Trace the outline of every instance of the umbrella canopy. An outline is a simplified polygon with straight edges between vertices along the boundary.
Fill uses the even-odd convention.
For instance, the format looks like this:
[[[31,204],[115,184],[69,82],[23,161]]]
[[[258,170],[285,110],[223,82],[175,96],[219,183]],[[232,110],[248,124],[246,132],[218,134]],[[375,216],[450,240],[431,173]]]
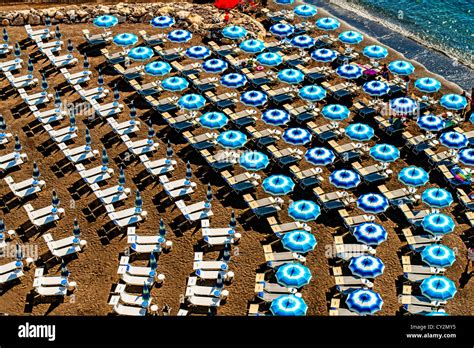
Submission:
[[[305,154],[305,158],[308,162],[313,164],[316,165],[323,165],[325,166],[334,162],[335,158],[335,157],[334,153],[330,150],[326,148],[319,147],[315,147],[308,150]]]
[[[305,128],[289,128],[284,131],[284,132],[282,136],[283,140],[288,143],[294,145],[303,145],[310,142],[312,138],[312,136],[310,132]]]
[[[456,259],[454,251],[448,247],[444,245],[440,244],[435,244],[424,247],[420,255],[423,262],[427,264],[432,267],[443,267],[441,268],[452,266]]]
[[[220,83],[224,86],[230,88],[238,88],[242,87],[247,83],[247,79],[244,75],[236,73],[231,73],[225,75],[221,77]]]
[[[356,239],[358,241],[367,245],[375,245],[375,246],[380,244],[386,240],[388,235],[386,230],[382,225],[370,222],[371,223],[364,223],[356,226],[353,231],[353,235]]]
[[[294,28],[292,25],[284,23],[277,23],[273,25],[272,25],[269,30],[274,35],[280,37],[284,37],[293,34],[294,30]]]
[[[369,94],[369,95],[377,97],[385,95],[390,91],[390,88],[387,83],[376,80],[372,80],[372,81],[367,82],[363,85],[363,89],[365,93]]]
[[[361,183],[361,179],[359,175],[355,172],[351,170],[341,169],[343,170],[337,170],[331,173],[329,180],[332,185],[338,188],[345,189],[351,189],[357,187]]]
[[[324,118],[334,121],[341,121],[349,117],[350,113],[349,109],[346,106],[338,104],[332,104],[325,106],[321,111]]]
[[[362,76],[363,72],[361,68],[359,66],[352,64],[347,64],[339,66],[336,70],[337,74],[341,77],[345,78],[346,79],[357,79]]]
[[[306,253],[313,250],[317,244],[316,237],[315,239],[314,235],[304,230],[294,230],[284,234],[281,240],[283,247],[287,250],[298,253]]]
[[[352,257],[348,267],[354,276],[357,276],[363,278],[375,278],[383,274],[385,267],[383,263],[379,258],[369,255],[364,255],[356,257]]]
[[[259,54],[256,58],[257,62],[260,64],[264,66],[268,66],[272,67],[280,65],[283,61],[283,59],[281,55],[277,53],[273,52],[266,52]]]
[[[386,58],[388,55],[388,50],[384,47],[376,45],[369,45],[371,46],[366,46],[363,51],[363,54],[367,57],[373,59],[379,59]]]
[[[168,16],[156,16],[158,17],[154,17],[150,22],[151,25],[156,28],[160,28],[161,29],[170,27],[175,24],[175,20],[172,17]]]
[[[181,29],[177,29],[170,32],[167,36],[168,40],[175,43],[182,43],[187,42],[192,39],[192,35],[189,31]]]
[[[260,152],[256,151],[247,151],[240,156],[239,162],[242,167],[248,170],[255,171],[261,170],[267,167],[269,163],[269,161],[268,156]]]
[[[264,191],[270,194],[275,195],[286,195],[293,191],[295,184],[291,178],[287,176],[283,175],[271,175],[264,180],[262,184]]]
[[[224,71],[228,68],[228,64],[224,60],[220,59],[213,58],[205,61],[202,64],[202,68],[205,72],[210,73],[220,73]]]
[[[325,48],[321,48],[316,50],[311,53],[311,58],[319,62],[323,62],[326,63],[334,61],[337,57],[338,54],[334,51],[330,49]]]
[[[211,50],[204,46],[193,46],[189,48],[188,48],[185,53],[187,57],[191,58],[192,59],[204,59],[208,58],[211,54]]]
[[[423,202],[433,208],[444,208],[450,206],[453,202],[453,198],[450,192],[444,189],[440,188],[429,188],[423,192],[421,197]]]
[[[358,44],[363,41],[364,38],[362,34],[358,32],[354,31],[344,31],[338,37],[340,41],[346,44]]]
[[[405,185],[409,186],[414,187],[424,186],[429,180],[429,175],[423,168],[414,166],[404,167],[399,173],[398,176],[398,180]]]
[[[315,44],[315,39],[308,35],[300,35],[293,37],[290,41],[290,43],[295,47],[301,49],[307,49],[313,47]]]
[[[198,121],[203,127],[211,129],[219,129],[225,126],[228,122],[228,118],[223,113],[219,112],[207,112],[200,117]]]
[[[241,94],[240,99],[240,100],[244,105],[256,107],[262,106],[267,103],[268,99],[266,94],[260,91],[254,90],[250,90],[252,91],[247,91]]]
[[[438,91],[441,87],[441,83],[437,80],[433,78],[424,77],[416,80],[414,86],[420,91],[426,93],[433,93]]]
[[[243,133],[239,131],[234,130],[231,130],[223,132],[217,137],[217,143],[222,146],[222,147],[227,148],[235,149],[243,147],[247,141],[247,136]]]
[[[171,66],[169,63],[161,61],[155,61],[148,63],[145,67],[145,73],[152,76],[163,76],[168,74],[171,70]]]
[[[262,113],[262,117],[261,118],[263,122],[270,125],[279,126],[284,125],[290,121],[291,119],[290,115],[286,111],[278,109],[268,109]]]
[[[161,85],[164,90],[172,91],[173,92],[182,91],[188,88],[189,84],[187,80],[181,77],[176,76],[172,76],[167,78],[162,81]]]
[[[401,114],[413,114],[418,109],[418,105],[417,104],[413,99],[405,97],[399,97],[401,98],[396,98],[390,101],[390,109],[396,113]]]
[[[200,95],[198,94],[186,94],[179,99],[177,104],[180,108],[190,110],[198,110],[204,107],[206,103],[206,99]]]
[[[382,162],[393,162],[397,160],[400,156],[400,152],[397,147],[387,144],[377,144],[371,148],[370,151],[370,156],[376,160]]]
[[[300,70],[296,69],[285,69],[280,71],[279,71],[277,76],[279,80],[285,83],[292,84],[298,84],[302,82],[303,82],[305,76],[304,75]]]
[[[451,217],[445,214],[439,213],[435,213],[427,215],[423,218],[422,222],[422,226],[425,231],[430,233],[436,236],[441,236],[453,232],[455,227],[455,223]]]
[[[232,25],[225,27],[222,31],[222,35],[227,38],[234,40],[238,40],[244,38],[247,34],[247,30],[243,27],[241,26]]]
[[[306,18],[315,16],[317,13],[317,8],[314,6],[306,4],[302,5],[300,5],[296,7],[295,6],[294,12],[297,16]]]
[[[144,61],[150,59],[154,54],[152,49],[146,46],[139,46],[131,49],[128,53],[128,57],[133,60],[138,61]]]
[[[288,209],[288,215],[294,219],[294,220],[307,222],[309,221],[316,220],[321,213],[320,208],[317,204],[312,201],[306,200],[298,200],[300,201],[295,201],[291,203]]]
[[[270,310],[274,316],[305,316],[308,308],[306,304],[303,299],[294,295],[283,295],[273,300],[270,306]]]
[[[326,18],[321,18],[316,21],[316,26],[320,29],[329,31],[338,29],[340,27],[340,23],[337,19],[328,17],[324,17]]]
[[[358,123],[354,123],[346,127],[345,131],[345,135],[351,139],[351,140],[360,141],[369,141],[374,135],[374,129],[368,125],[366,124]]]
[[[452,110],[461,110],[467,107],[467,99],[464,97],[460,95],[456,94],[446,94],[448,95],[443,95],[440,101],[441,106],[442,106],[447,109]]]
[[[446,127],[446,123],[441,117],[430,114],[428,115],[423,115],[417,118],[417,125],[422,129],[431,132],[436,132],[441,130],[445,128]]]
[[[413,65],[409,62],[401,60],[391,62],[388,66],[388,69],[393,73],[399,75],[409,75],[413,73],[415,69]]]
[[[446,277],[442,276],[433,276],[423,280],[420,286],[421,293],[428,298],[433,301],[445,301],[451,299],[455,296],[456,291],[456,287],[453,281]]]
[[[118,22],[119,22],[117,17],[110,15],[102,15],[95,18],[94,17],[93,24],[96,26],[102,28],[110,28],[118,24]]]
[[[467,138],[464,134],[454,131],[450,131],[442,134],[439,138],[440,143],[445,146],[452,149],[460,149],[468,146],[469,142]]]
[[[121,33],[116,35],[113,39],[113,43],[119,46],[125,47],[134,45],[138,42],[138,38],[136,35],[129,33]]]
[[[265,45],[263,41],[255,39],[249,39],[244,41],[239,45],[240,49],[247,53],[258,53],[262,52],[265,48]]]
[[[278,283],[283,286],[288,287],[300,288],[310,283],[312,276],[309,268],[299,263],[287,263],[279,267],[275,275]]]
[[[460,162],[466,165],[470,166],[474,166],[474,149],[472,148],[466,148],[459,151],[458,156]]]
[[[384,212],[388,209],[389,205],[387,198],[380,194],[368,193],[370,194],[364,194],[360,196],[357,200],[357,207],[363,211],[367,213],[378,214]]]
[[[383,305],[383,301],[380,295],[372,290],[366,289],[359,289],[352,292],[347,296],[346,303],[349,309],[361,315],[371,315],[381,310]]]
[[[325,98],[326,96],[326,90],[323,88],[319,86],[315,85],[308,85],[301,88],[300,88],[298,93],[301,99],[311,102],[314,102],[319,101]]]

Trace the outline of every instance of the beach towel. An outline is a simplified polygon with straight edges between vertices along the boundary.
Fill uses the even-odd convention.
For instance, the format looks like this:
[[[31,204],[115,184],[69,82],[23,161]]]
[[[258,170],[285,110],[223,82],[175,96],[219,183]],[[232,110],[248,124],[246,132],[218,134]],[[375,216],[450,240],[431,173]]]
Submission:
[[[462,184],[462,185],[471,184],[472,174],[466,172],[461,168],[458,166],[454,166],[450,171],[451,173],[454,177],[455,183]]]

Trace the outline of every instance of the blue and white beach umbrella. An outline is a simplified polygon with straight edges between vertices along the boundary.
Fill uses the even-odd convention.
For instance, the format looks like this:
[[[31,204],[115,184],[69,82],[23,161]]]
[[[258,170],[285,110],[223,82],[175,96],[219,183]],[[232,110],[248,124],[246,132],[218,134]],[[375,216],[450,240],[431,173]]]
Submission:
[[[345,78],[346,79],[357,79],[362,76],[363,72],[361,68],[359,66],[352,64],[347,64],[339,66],[336,70],[336,73],[341,77]]]
[[[53,208],[52,209],[52,213],[54,213],[55,214],[58,210],[60,204],[60,200],[55,190],[53,190],[52,193],[52,199],[51,203]]]
[[[291,178],[287,176],[283,175],[271,175],[264,180],[262,184],[264,191],[272,195],[286,195],[293,191],[295,184]]]
[[[152,76],[164,76],[171,72],[171,66],[169,63],[161,61],[154,61],[149,63],[145,66],[145,73]]]
[[[128,53],[128,57],[133,60],[138,61],[142,61],[149,60],[154,54],[152,49],[146,46],[139,46],[131,49]]]
[[[294,295],[283,295],[273,300],[270,306],[270,310],[274,316],[305,316],[308,308],[306,304],[303,299]]]
[[[93,23],[96,27],[105,28],[110,28],[118,24],[118,22],[119,22],[117,17],[110,15],[102,15],[95,18],[94,17]]]
[[[460,162],[466,165],[470,166],[474,166],[474,149],[472,148],[466,148],[459,151],[458,156]]]
[[[311,133],[305,128],[296,127],[294,128],[289,128],[285,130],[282,136],[282,139],[287,143],[294,145],[303,145],[308,143],[311,141],[312,137]]]
[[[424,217],[422,221],[422,226],[425,231],[430,233],[436,236],[441,236],[453,232],[455,227],[455,223],[451,217],[445,214],[439,213],[433,213]]]
[[[400,152],[398,148],[392,145],[388,144],[377,144],[371,148],[370,151],[370,156],[376,160],[382,162],[393,162],[397,160],[400,156]]]
[[[162,29],[171,27],[171,26],[175,24],[175,19],[169,16],[156,16],[158,17],[154,17],[150,22],[150,23],[153,27]]]
[[[36,162],[33,162],[33,173],[32,171],[33,186],[37,185],[39,183],[40,173],[39,168]]]
[[[351,140],[358,141],[368,141],[373,137],[375,133],[373,128],[366,124],[360,123],[354,123],[346,127],[345,131],[345,135],[351,139]]]
[[[296,7],[295,6],[294,12],[297,16],[306,18],[315,16],[317,13],[317,8],[314,6],[306,4],[302,5],[300,5]]]
[[[4,42],[4,43],[8,43],[9,39],[9,35],[7,30],[5,26],[2,31],[2,38]]]
[[[319,86],[315,85],[308,85],[301,88],[300,88],[298,93],[301,99],[311,102],[316,102],[321,100],[325,98],[326,96],[326,90],[323,88]]]
[[[420,253],[422,261],[432,267],[443,267],[441,268],[452,266],[456,259],[454,251],[448,247],[444,245],[440,244],[433,244],[423,248],[422,252]]]
[[[238,88],[242,87],[247,83],[247,79],[244,75],[236,73],[231,73],[225,75],[221,77],[220,83],[224,86],[230,88]]]
[[[337,58],[338,54],[334,51],[330,49],[324,48],[319,48],[321,49],[317,49],[311,53],[311,58],[319,62],[323,62],[326,63],[334,61]]]
[[[357,276],[363,278],[375,278],[383,274],[385,267],[383,263],[379,258],[369,255],[364,255],[356,257],[352,257],[348,267],[354,276]]]
[[[456,94],[448,94],[442,96],[440,101],[440,105],[447,109],[452,110],[461,110],[467,107],[467,99],[464,97],[460,95]]]
[[[426,93],[433,93],[438,91],[441,87],[441,83],[437,80],[433,78],[423,77],[425,78],[420,78],[416,80],[414,86],[420,91]]]
[[[42,74],[41,85],[41,89],[42,87],[43,91],[46,91],[48,89],[49,85],[45,74]]]
[[[363,41],[364,38],[362,34],[358,32],[354,31],[344,31],[338,37],[340,41],[346,44],[358,44]]]
[[[424,186],[429,180],[429,175],[423,168],[414,166],[404,167],[399,173],[398,176],[398,180],[405,185],[409,186],[414,187]]]
[[[350,114],[350,111],[346,106],[338,104],[331,104],[324,107],[321,112],[324,118],[334,121],[341,121],[348,118]]]
[[[404,97],[399,97],[401,98],[396,98],[391,100],[390,103],[390,109],[396,113],[401,114],[413,114],[418,108],[417,102],[410,98]]]
[[[103,147],[101,157],[101,161],[102,165],[101,169],[103,172],[107,171],[109,164],[109,158],[106,150],[105,147]]]
[[[126,181],[126,179],[123,166],[120,167],[118,182],[119,187],[118,189],[119,191],[123,191]]]
[[[17,43],[19,42],[15,43],[14,48],[14,53],[15,57],[19,58],[21,55],[21,49],[19,43]]]
[[[393,73],[399,75],[409,75],[413,73],[415,69],[413,65],[409,62],[401,60],[391,62],[388,66],[388,69]]]
[[[383,301],[380,295],[372,290],[366,289],[357,289],[349,294],[346,299],[346,303],[349,309],[350,310],[357,313],[361,315],[371,315],[381,310],[383,305]]]
[[[80,238],[81,233],[79,224],[76,218],[75,218],[73,222],[73,236],[76,238]]]
[[[228,64],[224,60],[215,58],[204,61],[202,64],[202,68],[205,72],[210,73],[220,73],[224,71],[228,68]]]
[[[371,46],[366,46],[363,51],[363,54],[367,57],[373,59],[379,59],[386,58],[388,55],[388,50],[384,47],[377,45],[369,45]]]
[[[445,146],[452,149],[460,149],[468,146],[469,142],[467,138],[464,134],[454,131],[450,131],[442,134],[439,138],[440,143]]]
[[[294,230],[284,234],[281,240],[283,247],[287,250],[294,252],[301,253],[305,253],[309,252],[313,250],[317,244],[317,241],[314,235],[304,230]]]
[[[338,29],[340,27],[340,23],[337,19],[329,17],[324,17],[326,18],[321,18],[316,21],[316,26],[320,29],[330,31]]]
[[[443,276],[432,276],[423,280],[420,286],[421,293],[428,298],[433,301],[445,301],[453,298],[457,290],[454,282],[448,278]]]
[[[208,58],[211,54],[211,53],[210,49],[204,46],[192,46],[187,49],[185,54],[188,58],[195,59],[204,59]]]
[[[22,146],[19,138],[18,135],[15,135],[14,142],[14,152],[16,153],[15,157],[19,157],[21,155],[19,154],[22,149]]]
[[[421,198],[424,203],[433,208],[437,208],[441,209],[450,206],[453,202],[453,198],[450,192],[444,189],[440,188],[430,188],[425,190],[422,194]]]
[[[247,151],[240,156],[239,162],[242,167],[248,170],[255,171],[261,170],[265,168],[269,165],[269,161],[268,156],[261,152],[255,151]]]
[[[267,109],[262,115],[261,120],[267,124],[277,126],[285,125],[287,123],[291,120],[289,113],[283,110],[277,109]]]
[[[73,53],[74,49],[74,46],[71,39],[68,39],[67,48],[68,53],[71,53],[69,54]]]
[[[90,131],[87,127],[85,130],[85,135],[86,151],[90,151],[91,149],[92,139],[90,133]]]
[[[262,106],[267,103],[268,99],[266,94],[260,91],[256,90],[250,90],[252,91],[247,91],[241,94],[240,99],[241,102],[245,105],[249,106],[258,107]]]
[[[235,149],[243,147],[247,141],[247,136],[243,133],[239,131],[234,130],[231,130],[223,132],[217,137],[217,143],[222,146],[222,147],[227,148]]]
[[[312,201],[306,200],[299,200],[291,203],[288,209],[288,215],[294,219],[294,220],[306,222],[312,221],[317,219],[321,212],[319,205],[318,205]]]
[[[135,209],[137,212],[141,212],[143,205],[143,201],[141,197],[140,191],[137,188],[135,196]]]
[[[223,127],[228,124],[228,119],[226,115],[220,112],[207,112],[200,117],[198,121],[203,127],[211,129],[219,129]]]
[[[277,282],[281,285],[287,287],[300,288],[305,285],[309,284],[312,277],[311,273],[308,267],[296,262],[287,263],[279,267],[275,275]]]
[[[357,187],[361,183],[361,179],[359,175],[355,172],[351,170],[341,169],[343,170],[337,170],[331,173],[329,180],[332,185],[338,188],[345,189],[351,189]]]
[[[192,39],[192,35],[189,31],[181,29],[177,29],[170,32],[167,36],[168,40],[175,43],[183,43],[187,42]]]
[[[180,108],[190,110],[198,110],[204,107],[206,103],[206,99],[202,96],[198,94],[186,94],[179,99],[177,104]]]
[[[290,43],[295,47],[301,49],[307,49],[313,47],[315,44],[315,39],[308,35],[300,35],[293,37],[290,41]]]
[[[85,53],[84,52],[83,59],[83,67],[85,70],[89,69],[90,65],[87,54]]]
[[[292,84],[297,84],[302,83],[305,77],[303,73],[300,70],[296,69],[286,69],[279,71],[277,76],[279,80],[285,83]]]
[[[258,63],[264,66],[268,66],[272,67],[280,65],[283,61],[283,59],[281,55],[277,53],[273,52],[265,52],[260,54],[259,54],[256,59]]]
[[[34,66],[33,62],[31,58],[29,58],[28,61],[27,66],[27,70],[30,75],[32,74],[34,70]]]
[[[138,38],[136,35],[129,33],[121,33],[116,35],[113,39],[113,43],[119,46],[125,47],[134,45],[138,42]]]
[[[162,81],[161,86],[164,90],[175,92],[179,91],[183,91],[189,87],[189,84],[187,80],[181,77],[177,76],[173,76],[167,78]]]
[[[422,129],[431,132],[436,132],[441,130],[445,128],[446,124],[446,123],[441,117],[434,115],[431,114],[427,115],[423,115],[419,117],[418,118],[416,124]]]
[[[262,52],[265,48],[265,45],[263,41],[255,39],[249,39],[244,41],[239,45],[240,49],[247,53],[258,53]]]
[[[377,97],[385,95],[390,91],[390,88],[387,83],[376,80],[374,80],[364,83],[363,88],[364,92],[370,95],[371,96]]]
[[[272,25],[269,30],[274,35],[280,37],[285,37],[292,34],[294,32],[294,28],[292,25],[284,23],[277,23],[273,25]]]
[[[321,165],[325,166],[334,162],[335,158],[335,157],[334,153],[330,150],[326,148],[320,147],[316,147],[308,150],[305,154],[305,158],[308,162],[313,164],[316,165]]]
[[[387,198],[380,194],[368,193],[369,194],[364,194],[360,196],[357,200],[357,207],[363,211],[367,213],[378,214],[384,212],[388,209],[389,205]]]
[[[370,222],[371,223],[364,223],[356,226],[352,233],[356,240],[367,245],[375,245],[375,246],[380,244],[386,240],[388,236],[387,232],[383,226],[379,224]]]
[[[232,25],[225,27],[222,31],[222,35],[227,38],[234,40],[238,40],[241,39],[247,35],[247,30],[243,27],[241,26]]]

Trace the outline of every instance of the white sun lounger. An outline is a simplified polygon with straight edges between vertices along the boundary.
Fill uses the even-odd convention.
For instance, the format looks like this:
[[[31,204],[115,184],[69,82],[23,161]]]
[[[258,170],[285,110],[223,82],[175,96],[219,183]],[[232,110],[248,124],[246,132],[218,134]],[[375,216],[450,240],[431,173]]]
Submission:
[[[134,155],[139,156],[147,153],[156,151],[158,148],[159,144],[155,142],[149,143],[148,139],[143,139],[134,141],[130,141],[128,135],[124,135],[121,137],[130,152],[132,152]]]
[[[28,24],[24,26],[26,31],[29,38],[36,42],[36,41],[44,39],[48,39],[50,36],[50,32],[48,28],[44,28],[35,30],[32,29],[31,25]]]
[[[225,227],[223,228],[202,228],[201,233],[202,231],[202,236],[217,237],[225,237],[232,236],[235,234],[235,230],[229,227]]]
[[[73,127],[67,126],[63,128],[57,130],[53,129],[51,125],[47,124],[43,126],[45,127],[44,128],[48,133],[52,140],[56,142],[57,143],[62,143],[66,141],[71,140],[77,137],[77,127]]]
[[[228,266],[226,262],[222,261],[197,261],[199,262],[194,262],[193,267],[194,270],[200,269],[203,270],[215,270],[224,271],[228,269]]]
[[[46,287],[40,286],[34,288],[35,292],[40,295],[43,296],[65,296],[67,293],[67,288],[63,286],[48,286]]]
[[[51,213],[53,207],[52,205],[36,210],[32,206],[31,204],[27,204],[23,206],[27,213],[30,220],[34,225],[38,226],[42,226],[49,223],[59,220],[64,214],[64,209],[60,207],[55,215]]]
[[[58,68],[61,68],[66,66],[73,65],[78,63],[78,59],[74,57],[74,56],[70,54],[66,54],[61,56],[56,56],[51,52],[48,50],[46,50],[45,53],[48,58],[53,65]]]
[[[185,186],[186,179],[180,179],[172,181],[169,181],[169,178],[165,175],[161,175],[159,179],[164,189],[168,196],[175,198],[190,194],[194,192],[194,188],[198,185],[194,182],[190,182],[190,186]]]
[[[52,94],[48,94],[48,93],[44,91],[33,94],[28,94],[23,88],[19,88],[18,92],[25,103],[29,106],[37,105],[42,104],[48,103],[53,96]]]
[[[24,198],[36,193],[40,192],[45,185],[45,181],[43,180],[38,181],[37,185],[33,186],[33,180],[32,178],[24,180],[20,182],[16,183],[14,182],[12,177],[8,175],[5,180],[13,194],[20,198]]]
[[[146,284],[148,286],[152,286],[154,283],[154,279],[153,277],[143,276],[136,276],[132,275],[127,272],[126,272],[121,275],[122,282],[123,280],[127,285],[142,286]]]
[[[213,297],[197,296],[193,295],[187,298],[187,299],[189,303],[193,306],[202,307],[219,307],[220,305],[221,299],[219,298]]]
[[[205,201],[203,201],[187,206],[183,200],[180,200],[175,203],[182,213],[187,220],[194,221],[201,220],[209,217],[213,215],[212,210],[205,210]]]
[[[263,281],[264,282],[257,282],[255,287],[255,291],[256,293],[261,292],[273,293],[280,294],[293,294],[297,293],[297,289],[296,288],[286,287],[276,283],[272,283]]]
[[[92,72],[88,70],[85,70],[74,73],[70,73],[66,68],[63,68],[60,70],[67,82],[72,85],[80,84],[89,81],[92,74]]]
[[[126,273],[132,276],[138,276],[142,277],[153,278],[154,277],[150,275],[152,271],[153,270],[149,267],[141,266],[135,266],[128,264],[126,265],[120,265],[117,272],[119,274],[124,274]]]
[[[50,41],[46,42],[40,41],[36,41],[36,44],[40,52],[41,52],[47,55],[51,54],[53,52],[57,52],[61,51],[63,45],[63,41],[59,40],[55,41]]]
[[[114,132],[119,135],[123,135],[137,132],[139,129],[140,122],[136,121],[132,122],[132,120],[129,120],[124,122],[118,123],[114,118],[110,117],[106,119],[107,122],[111,127]]]
[[[129,208],[119,211],[115,211],[112,205],[106,205],[106,209],[108,209],[110,218],[117,226],[122,227],[126,227],[129,225],[140,222],[147,216],[147,212],[142,210],[142,211],[137,213],[136,208]],[[110,208],[112,211],[110,212]]]
[[[79,163],[86,160],[96,156],[100,153],[99,152],[98,150],[91,150],[93,149],[87,150],[87,145],[83,145],[76,147],[72,148],[68,148],[66,144],[62,143],[58,144],[58,145],[60,149],[61,150],[68,160],[74,163]]]
[[[28,158],[26,153],[21,153],[19,157],[15,157],[15,152],[13,152],[6,155],[0,157],[0,170],[4,170],[5,171],[20,165],[24,163],[27,159]]]
[[[80,176],[86,183],[90,185],[96,183],[109,179],[114,172],[115,171],[111,168],[107,168],[106,172],[102,170],[102,166],[100,165],[89,169],[85,169],[85,167],[81,164],[77,164],[76,167]]]
[[[31,106],[30,109],[33,113],[34,117],[43,124],[47,124],[58,121],[62,120],[67,113],[65,110],[61,110],[60,108],[55,108],[47,110],[41,111],[38,110],[36,106]]]
[[[205,280],[217,280],[219,276],[219,273],[224,279],[225,277],[226,271],[210,270],[204,270],[198,269],[194,271],[196,272],[195,273],[198,278]]]
[[[222,288],[213,286],[202,286],[194,285],[192,286],[187,286],[185,295],[186,297],[197,296],[202,296],[219,298],[220,297],[220,293],[222,290]]]
[[[109,90],[102,87],[98,87],[87,89],[82,88],[79,84],[73,85],[73,87],[81,97],[83,99],[89,102],[95,101],[99,99],[105,98],[108,94]]]
[[[121,191],[118,191],[119,185],[113,186],[105,189],[101,189],[97,184],[93,184],[89,186],[102,203],[107,205],[116,203],[125,199],[128,197],[131,191],[130,188],[125,188]]]
[[[235,237],[229,236],[217,236],[219,237],[204,236],[203,240],[206,243],[210,246],[219,246],[232,244],[236,244],[240,239],[241,238],[236,238],[240,236],[240,235],[241,234],[237,233],[233,236]]]
[[[3,62],[0,62],[0,70],[4,72],[4,73],[8,71],[13,71],[21,69],[23,61],[21,58],[16,58],[11,60]]]
[[[166,159],[166,158],[150,161],[147,155],[141,155],[139,158],[145,167],[148,173],[155,177],[172,171],[176,168],[173,166],[177,165],[177,161],[173,160],[170,161],[170,164],[167,164]]]
[[[147,309],[141,307],[122,305],[124,304],[117,303],[113,308],[114,312],[120,315],[129,316],[145,316],[147,313]],[[121,296],[117,296],[118,299]]]
[[[130,294],[124,291],[120,291],[118,296],[113,296],[110,301],[109,304],[110,304],[114,305],[118,303],[118,301],[122,302],[123,304],[135,306],[140,307],[144,304],[145,301],[141,295]],[[148,301],[149,305],[150,301]]]
[[[37,84],[39,80],[38,79],[34,77],[34,75],[29,74],[18,76],[14,76],[8,71],[4,73],[4,74],[7,79],[12,87],[16,88],[14,89],[19,89],[33,86]]]

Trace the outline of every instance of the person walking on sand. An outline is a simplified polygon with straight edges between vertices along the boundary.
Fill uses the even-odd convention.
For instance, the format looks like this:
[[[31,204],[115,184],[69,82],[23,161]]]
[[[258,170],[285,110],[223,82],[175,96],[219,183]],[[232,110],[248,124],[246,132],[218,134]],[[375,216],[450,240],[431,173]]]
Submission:
[[[405,93],[407,97],[409,93],[410,82],[410,78],[409,75],[405,75],[404,77],[405,85]]]
[[[385,80],[390,81],[390,78],[389,71],[386,64],[383,64],[382,68],[381,69],[381,75]]]
[[[468,102],[468,104],[467,108],[463,110],[463,114],[464,118],[465,121],[469,121],[471,114],[472,116],[474,106],[473,95],[472,93],[474,93],[474,88],[472,88],[471,96],[469,98],[469,95],[465,92],[467,91],[463,91],[462,96],[466,98]]]

